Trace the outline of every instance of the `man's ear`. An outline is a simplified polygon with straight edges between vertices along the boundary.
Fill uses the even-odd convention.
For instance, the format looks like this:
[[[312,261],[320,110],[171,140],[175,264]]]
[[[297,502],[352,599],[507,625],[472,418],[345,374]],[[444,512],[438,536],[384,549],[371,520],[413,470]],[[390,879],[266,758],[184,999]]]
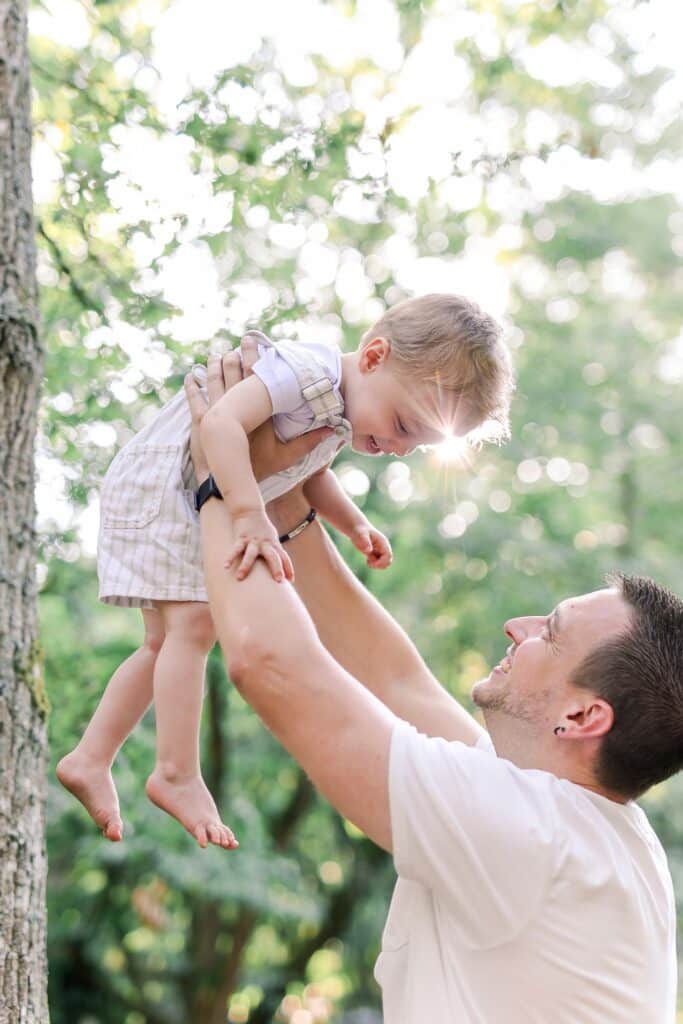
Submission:
[[[614,711],[610,704],[602,698],[587,692],[584,700],[575,702],[565,713],[563,717],[566,722],[566,730],[564,734],[565,738],[582,739],[594,739],[606,735],[614,725]]]
[[[360,352],[359,367],[361,373],[370,373],[379,368],[388,358],[391,352],[391,344],[388,339],[381,337],[375,337],[362,344]]]

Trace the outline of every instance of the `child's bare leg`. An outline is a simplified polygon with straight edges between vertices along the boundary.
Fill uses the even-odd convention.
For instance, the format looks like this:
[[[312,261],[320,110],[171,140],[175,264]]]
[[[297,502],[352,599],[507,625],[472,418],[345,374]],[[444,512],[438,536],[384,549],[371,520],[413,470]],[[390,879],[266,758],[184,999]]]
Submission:
[[[149,798],[158,806],[177,819],[203,848],[209,842],[228,848],[237,845],[231,830],[222,822],[214,801],[201,776],[199,752],[199,733],[206,658],[215,641],[215,632],[208,605],[197,602],[164,602],[159,605],[163,620],[165,637],[154,668],[154,695],[157,737],[157,762],[145,788]]]
[[[58,763],[57,770],[59,781],[79,799],[108,840],[117,841],[121,839],[123,830],[117,794],[111,774],[111,766],[120,747],[150,705],[153,694],[153,679],[154,665],[164,638],[163,621],[159,610],[142,609],[145,634],[142,646],[120,665],[108,684],[97,708],[77,746]]]

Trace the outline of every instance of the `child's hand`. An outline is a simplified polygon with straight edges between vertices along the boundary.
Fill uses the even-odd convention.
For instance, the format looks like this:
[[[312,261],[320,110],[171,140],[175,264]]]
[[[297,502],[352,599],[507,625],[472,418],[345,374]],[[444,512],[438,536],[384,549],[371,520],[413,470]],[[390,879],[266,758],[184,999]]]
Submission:
[[[267,517],[258,511],[235,519],[234,524],[236,540],[225,562],[225,567],[230,568],[237,560],[241,558],[236,574],[238,581],[247,578],[257,558],[263,558],[275,581],[294,580],[294,572],[291,560],[279,541],[277,533]]]
[[[367,564],[371,569],[386,569],[391,563],[393,558],[391,546],[387,538],[369,523],[363,523],[352,530],[350,538],[355,547],[365,555]]]

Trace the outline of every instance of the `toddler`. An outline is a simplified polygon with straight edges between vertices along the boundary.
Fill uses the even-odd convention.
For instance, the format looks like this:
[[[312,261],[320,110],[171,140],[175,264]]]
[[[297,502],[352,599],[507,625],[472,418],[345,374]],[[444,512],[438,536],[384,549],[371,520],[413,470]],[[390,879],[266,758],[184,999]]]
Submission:
[[[362,454],[405,456],[419,446],[437,444],[450,434],[463,435],[488,427],[489,435],[505,436],[513,380],[509,356],[495,321],[467,299],[454,295],[431,294],[401,302],[388,310],[365,334],[357,351],[343,354],[334,346],[318,343],[271,342],[257,331],[259,357],[252,374],[225,394],[206,415],[220,425],[221,451],[211,453],[215,482],[235,519],[238,540],[232,551],[220,554],[229,564],[239,559],[238,574],[242,579],[261,556],[276,579],[293,578],[291,563],[265,512],[265,504],[304,480],[307,497],[322,518],[346,535],[374,568],[385,568],[391,561],[391,545],[344,492],[329,466],[342,442]],[[182,390],[115,457],[103,480],[98,558],[101,601],[141,609],[145,631],[143,645],[116,670],[78,746],[57,765],[58,778],[83,804],[110,841],[122,838],[122,822],[110,769],[117,751],[154,698],[158,757],[145,789],[153,802],[173,816],[205,847],[209,842],[228,848],[238,844],[225,825],[201,776],[198,742],[205,661],[216,639],[202,574],[199,524],[195,504],[196,479],[189,454],[191,415]],[[295,465],[257,484],[249,460],[248,435],[268,418],[283,442],[323,425],[335,430]]]

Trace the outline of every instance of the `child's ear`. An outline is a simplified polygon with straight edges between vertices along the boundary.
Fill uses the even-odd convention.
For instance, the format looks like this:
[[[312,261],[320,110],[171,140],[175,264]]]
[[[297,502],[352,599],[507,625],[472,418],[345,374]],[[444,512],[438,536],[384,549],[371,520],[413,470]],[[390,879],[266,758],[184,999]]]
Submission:
[[[382,337],[375,337],[363,343],[360,353],[359,366],[361,372],[364,373],[372,372],[381,366],[389,357],[391,350],[391,344],[389,340]]]

